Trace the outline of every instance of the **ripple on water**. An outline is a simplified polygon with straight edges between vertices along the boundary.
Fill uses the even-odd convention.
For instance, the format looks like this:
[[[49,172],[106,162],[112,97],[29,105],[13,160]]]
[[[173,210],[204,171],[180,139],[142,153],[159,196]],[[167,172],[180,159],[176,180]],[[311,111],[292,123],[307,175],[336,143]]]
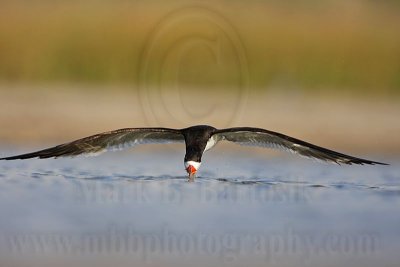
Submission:
[[[201,183],[208,182],[217,182],[235,185],[260,185],[269,186],[284,185],[303,186],[311,188],[331,188],[339,190],[375,190],[383,194],[395,196],[400,194],[400,185],[392,183],[370,185],[370,184],[353,183],[347,182],[317,183],[310,181],[305,181],[281,179],[262,179],[255,177],[215,177],[215,175],[207,176],[203,175],[196,178],[195,182]],[[188,181],[187,176],[163,175],[133,175],[117,173],[113,173],[105,175],[99,175],[98,172],[93,172],[86,170],[82,171],[77,169],[68,168],[64,168],[57,171],[55,170],[47,170],[28,173],[24,172],[9,174],[1,172],[0,177],[28,177],[36,179],[53,178],[58,178],[99,181],[118,181],[118,180],[131,182],[140,181],[158,181],[175,180]],[[19,180],[12,179],[8,182],[17,183]]]
[[[210,160],[194,183],[221,183],[234,185],[269,186],[283,185],[288,186],[302,186],[310,188],[327,188],[339,190],[374,190],[391,195],[397,195],[400,185],[399,168],[393,165],[385,168],[373,167],[364,167],[344,168],[335,166],[331,167],[325,165],[315,164],[312,168],[301,166],[294,159],[291,163],[279,161],[266,161],[257,159],[239,160],[223,158],[216,160]],[[187,182],[187,177],[182,174],[182,169],[170,164],[160,164],[156,170],[153,165],[154,161],[161,162],[171,159],[165,155],[143,154],[141,155],[129,155],[129,157],[117,157],[90,159],[68,159],[53,161],[43,161],[5,162],[0,165],[1,170],[0,177],[9,179],[26,178],[42,179],[51,178],[78,179],[90,181],[127,181],[131,182],[140,181],[158,182],[167,180]],[[136,164],[132,167],[132,156]],[[341,182],[353,180],[357,182]],[[175,155],[181,161],[180,155]],[[175,162],[175,158],[170,158]]]

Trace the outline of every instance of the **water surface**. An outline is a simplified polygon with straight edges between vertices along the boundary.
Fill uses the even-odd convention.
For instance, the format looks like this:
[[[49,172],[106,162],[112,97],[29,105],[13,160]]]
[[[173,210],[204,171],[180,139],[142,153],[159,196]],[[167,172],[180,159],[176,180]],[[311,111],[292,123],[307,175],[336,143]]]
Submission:
[[[180,150],[143,150],[106,154],[99,157],[49,160],[6,161],[0,163],[0,266],[68,266],[72,264],[91,266],[182,266],[215,266],[219,265],[240,266],[246,264],[260,266],[398,266],[400,246],[400,166],[396,159],[390,160],[391,166],[342,166],[323,164],[294,157],[273,157],[219,150],[207,154],[195,183],[188,183],[183,168],[183,156]]]

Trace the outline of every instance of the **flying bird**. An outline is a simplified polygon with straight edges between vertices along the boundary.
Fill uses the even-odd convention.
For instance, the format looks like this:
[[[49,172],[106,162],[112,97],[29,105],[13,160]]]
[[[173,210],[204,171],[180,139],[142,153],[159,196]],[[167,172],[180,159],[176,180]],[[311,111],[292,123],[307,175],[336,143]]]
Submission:
[[[184,167],[189,176],[189,180],[193,180],[200,167],[203,153],[216,145],[219,141],[226,141],[235,143],[240,145],[265,147],[282,149],[310,158],[340,164],[352,164],[387,165],[389,164],[364,159],[344,154],[303,141],[280,133],[259,128],[247,127],[239,127],[223,129],[217,129],[211,126],[203,125],[198,125],[182,129],[160,128],[128,128],[115,130],[94,135],[35,152],[2,158],[0,160],[10,160],[36,158],[54,158],[71,156],[97,154],[111,150],[119,150],[141,144],[156,143],[185,143],[186,147],[186,153],[184,159]]]

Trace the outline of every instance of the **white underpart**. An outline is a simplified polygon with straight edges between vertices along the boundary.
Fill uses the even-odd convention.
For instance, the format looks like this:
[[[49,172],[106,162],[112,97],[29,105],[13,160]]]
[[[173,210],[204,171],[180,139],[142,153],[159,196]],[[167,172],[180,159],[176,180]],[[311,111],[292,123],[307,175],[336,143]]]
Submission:
[[[191,161],[186,161],[185,163],[184,161],[185,169],[186,169],[190,166],[192,166],[197,170],[200,168],[201,162]]]
[[[217,141],[213,135],[208,141],[207,143],[204,151],[206,151],[210,149],[214,146],[216,145]]]

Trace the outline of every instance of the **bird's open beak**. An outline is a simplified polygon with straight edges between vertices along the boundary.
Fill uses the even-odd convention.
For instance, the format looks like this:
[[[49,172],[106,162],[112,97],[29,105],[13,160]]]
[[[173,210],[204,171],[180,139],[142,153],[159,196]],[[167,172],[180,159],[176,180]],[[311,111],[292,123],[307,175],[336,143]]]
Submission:
[[[195,177],[195,175],[197,171],[195,167],[191,165],[189,165],[186,169],[187,172],[189,176],[189,180],[193,180]]]

